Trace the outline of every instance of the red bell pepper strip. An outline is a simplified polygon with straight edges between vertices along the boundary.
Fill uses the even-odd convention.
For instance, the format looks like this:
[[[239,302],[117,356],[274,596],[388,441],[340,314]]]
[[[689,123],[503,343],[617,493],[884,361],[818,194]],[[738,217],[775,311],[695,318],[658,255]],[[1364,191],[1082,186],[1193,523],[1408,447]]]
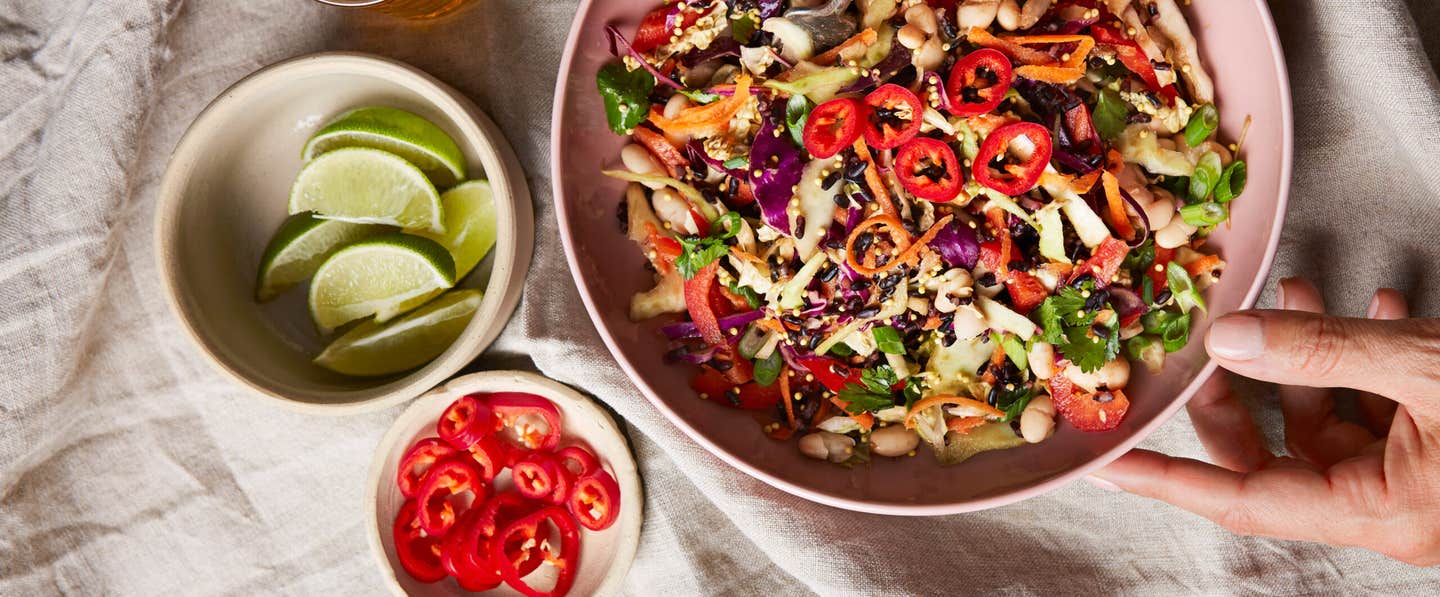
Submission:
[[[610,527],[615,522],[620,510],[621,497],[618,485],[612,476],[602,469],[596,469],[586,476],[578,480],[566,504],[570,511],[581,526],[594,531],[600,531]]]
[[[527,450],[552,450],[558,447],[563,427],[561,414],[551,401],[533,394],[513,392],[500,392],[489,395],[488,401],[502,428],[514,435],[519,446]]]
[[[590,452],[579,445],[564,447],[556,453],[556,458],[559,463],[578,478],[585,475],[599,467],[598,459]],[[571,466],[572,462],[576,466]]]
[[[1012,244],[1008,253],[1003,259],[1001,254],[1002,244],[1000,240],[991,240],[980,243],[980,263],[984,265],[986,269],[992,272],[998,272],[1010,263],[1021,259],[1022,255],[1019,249]]]
[[[964,182],[959,162],[952,148],[942,141],[925,137],[917,137],[901,147],[896,158],[895,171],[903,187],[917,197],[934,202],[949,202],[957,197]]]
[[[464,494],[469,493],[471,498],[470,502],[464,502],[464,508],[485,498],[486,486],[482,479],[482,474],[470,459],[453,455],[434,464],[427,474],[417,498],[420,507],[418,517],[422,529],[428,534],[439,536],[448,531],[459,517]]]
[[[555,491],[557,478],[560,473],[560,467],[547,452],[532,452],[512,466],[512,478],[515,483],[515,488],[521,495],[533,500],[547,500]]]
[[[1049,292],[1037,277],[1023,271],[1011,270],[1005,281],[1006,286],[1013,308],[1022,315],[1026,315],[1032,310],[1040,305],[1048,296]]]
[[[917,136],[921,130],[924,105],[914,93],[904,87],[894,84],[884,84],[864,98],[864,104],[868,107],[865,125],[862,129],[865,143],[875,149],[891,149],[904,144]]]
[[[1009,196],[1021,195],[1033,189],[1049,162],[1053,151],[1050,132],[1044,127],[1035,123],[1019,122],[1000,127],[987,136],[980,146],[973,167],[973,177],[976,182]],[[997,172],[992,166],[994,162],[1006,160],[1011,142],[1021,137],[1027,138],[1033,146],[1033,152],[1017,164],[1005,164],[1003,172]]]
[[[414,579],[423,583],[433,583],[445,578],[446,574],[442,561],[442,551],[439,537],[427,535],[422,531],[417,517],[418,505],[414,500],[407,500],[400,509],[393,524],[392,531],[397,556],[403,569]]]
[[[1050,393],[1057,411],[1073,426],[1079,430],[1089,432],[1108,431],[1117,427],[1123,419],[1129,407],[1128,399],[1121,390],[1112,390],[1090,393],[1076,386],[1063,375],[1055,375],[1048,382]]]
[[[682,9],[674,1],[667,1],[665,5],[650,12],[644,17],[635,34],[632,45],[636,51],[643,53],[669,43],[675,28],[686,29],[693,26],[706,12]]]
[[[718,318],[713,311],[709,298],[718,268],[718,262],[713,262],[697,271],[695,276],[685,281],[684,292],[687,308],[692,319],[700,333],[703,340],[710,346],[728,344],[718,322]]]
[[[950,106],[948,111],[955,116],[968,117],[992,112],[1002,102],[1013,81],[1013,69],[1009,59],[1000,51],[989,48],[983,48],[967,55],[958,61],[951,71],[945,89]]]
[[[1175,250],[1161,247],[1157,245],[1155,248],[1155,258],[1152,263],[1146,274],[1152,281],[1156,293],[1168,287],[1168,280],[1166,272],[1169,263],[1174,260]]]
[[[691,388],[708,399],[742,410],[767,410],[774,407],[780,399],[780,395],[777,383],[770,386],[761,386],[753,382],[735,384],[724,374],[707,367],[703,369],[691,382]]]
[[[1108,237],[1093,250],[1091,257],[1074,268],[1067,283],[1072,283],[1086,274],[1092,275],[1095,279],[1097,287],[1105,287],[1110,285],[1117,274],[1129,250],[1129,246],[1125,242],[1113,237]]]
[[[511,587],[530,597],[552,597],[566,594],[572,585],[579,568],[579,532],[574,518],[565,510],[556,506],[546,506],[540,510],[513,522],[498,533],[491,545],[491,560],[499,569],[503,580]],[[539,545],[545,559],[558,569],[558,576],[553,587],[546,592],[533,588],[522,579],[522,566],[535,557],[525,550],[527,545]],[[547,520],[558,529],[561,539],[561,545],[558,552],[547,538],[549,534],[545,528]]]
[[[808,371],[825,387],[832,392],[838,393],[848,385],[857,385],[862,383],[860,370],[849,367],[837,360],[828,357],[818,356],[805,356],[798,359],[800,365]]]
[[[861,134],[867,120],[867,107],[855,98],[840,98],[825,102],[815,107],[807,118],[803,131],[803,139],[806,150],[815,158],[830,158],[851,145]]]
[[[1173,85],[1161,86],[1152,61],[1138,43],[1126,37],[1118,30],[1099,24],[1091,25],[1091,33],[1097,44],[1110,47],[1124,66],[1143,80],[1150,90],[1172,98],[1178,95]]]
[[[436,429],[438,435],[455,447],[463,451],[490,434],[493,429],[493,415],[489,406],[472,395],[467,395],[456,400],[445,410],[437,422]]]
[[[414,498],[419,492],[425,474],[436,461],[451,455],[456,451],[454,447],[439,438],[427,438],[417,441],[401,459],[397,474],[397,485],[403,495],[407,498]]]
[[[634,128],[633,138],[640,144],[650,151],[665,168],[670,176],[674,177],[689,166],[689,160],[663,135],[643,126]]]

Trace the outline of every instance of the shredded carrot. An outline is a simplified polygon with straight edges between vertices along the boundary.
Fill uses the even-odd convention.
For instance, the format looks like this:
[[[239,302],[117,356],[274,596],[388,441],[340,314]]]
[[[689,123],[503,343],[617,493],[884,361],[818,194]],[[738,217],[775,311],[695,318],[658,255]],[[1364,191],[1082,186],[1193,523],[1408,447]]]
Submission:
[[[999,253],[999,266],[996,272],[997,277],[1002,281],[1008,278],[1009,270],[1009,258],[1013,249],[1013,242],[1006,221],[1007,212],[998,208],[987,208],[984,213],[994,230],[994,234],[1000,242]]]
[[[783,402],[789,428],[793,431],[797,427],[793,406],[793,399],[790,389],[789,378],[792,373],[787,364],[782,366],[779,377],[779,381],[781,394],[781,401]]]
[[[939,328],[941,321],[938,315],[938,310],[932,310],[921,327],[922,330],[929,331]]]
[[[919,258],[920,252],[947,225],[953,220],[954,215],[947,215],[939,220],[919,238],[912,240],[900,221],[896,217],[885,215],[876,215],[860,223],[851,234],[846,243],[847,262],[857,273],[870,276],[889,270],[899,265],[912,263]],[[896,248],[901,252],[893,259],[880,266],[862,263],[853,249],[854,244],[865,230],[882,225],[891,229]]]
[[[998,50],[1020,64],[1014,71],[1016,75],[1030,79],[1059,84],[1073,83],[1086,74],[1085,62],[1095,45],[1093,37],[1082,35],[1041,35],[996,37],[979,28],[972,28],[967,35],[970,42]],[[1067,59],[1058,61],[1048,53],[1027,46],[1037,44],[1057,44],[1061,43],[1077,43],[1077,47],[1069,53]]]
[[[728,129],[730,121],[738,111],[748,103],[751,97],[751,78],[744,73],[736,78],[734,94],[729,97],[707,104],[684,109],[673,119],[665,118],[659,110],[652,108],[648,119],[668,135],[678,136],[721,132]]]
[[[1223,266],[1223,263],[1217,255],[1204,255],[1184,265],[1184,268],[1191,277],[1196,277],[1208,274]]]
[[[1135,232],[1130,222],[1126,209],[1126,203],[1122,196],[1117,177],[1106,170],[1101,176],[1108,204],[1108,218],[1118,237],[1127,241],[1134,236]]]
[[[833,407],[829,401],[821,401],[809,424],[813,427],[817,426],[819,422],[825,420],[829,415]]]
[[[1015,75],[1028,79],[1050,83],[1066,85],[1074,83],[1084,76],[1086,72],[1084,68],[1070,68],[1050,66],[1027,65],[1015,68]]]
[[[984,417],[1003,418],[1005,413],[983,402],[974,399],[953,395],[936,395],[921,400],[914,404],[905,416],[904,423],[907,428],[913,429],[915,425],[914,417],[920,412],[934,406],[947,405],[957,405],[979,410],[985,415],[977,415]]]
[[[863,138],[855,140],[854,147],[858,157],[868,165],[864,174],[867,185],[883,214],[893,217],[898,217],[899,213],[891,199],[888,191],[880,178],[877,166]]]
[[[972,27],[967,34],[968,41],[977,45],[998,50],[1005,54],[1010,58],[1023,64],[1040,64],[1053,62],[1054,58],[1044,52],[1023,46],[1008,39],[994,36],[984,29],[977,27]]]
[[[949,419],[946,425],[948,430],[960,434],[966,434],[983,425],[989,420],[985,417],[979,416],[972,416],[970,417],[958,417]]]
[[[877,42],[878,36],[874,29],[867,28],[827,51],[811,58],[809,61],[819,66],[829,66],[835,63],[840,57],[841,53],[853,47],[862,45],[867,47]]]

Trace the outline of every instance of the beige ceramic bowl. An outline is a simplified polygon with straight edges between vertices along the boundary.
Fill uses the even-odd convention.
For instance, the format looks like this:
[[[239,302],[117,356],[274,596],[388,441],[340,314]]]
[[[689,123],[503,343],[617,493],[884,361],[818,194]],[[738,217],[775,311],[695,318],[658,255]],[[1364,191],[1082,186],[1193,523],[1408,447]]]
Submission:
[[[480,354],[497,336],[518,303],[533,249],[533,219],[530,195],[517,160],[494,124],[467,99],[422,71],[388,59],[352,53],[324,53],[289,60],[258,71],[229,88],[202,112],[178,143],[161,184],[155,226],[156,253],[168,301],[203,354],[223,372],[261,396],[313,413],[350,414],[397,404],[443,382]],[[252,300],[259,259],[268,240],[287,215],[288,190],[300,167],[302,146],[317,129],[349,108],[376,105],[410,110],[434,122],[454,138],[467,157],[470,178],[488,177],[496,196],[498,240],[490,256],[457,286],[484,290],[485,299],[468,328],[446,352],[422,368],[406,374],[379,378],[355,378],[333,373],[310,362],[325,344],[309,318],[303,285],[265,305]]]
[[[581,528],[580,565],[570,595],[616,595],[633,561],[638,544],[642,520],[643,493],[637,469],[626,440],[610,415],[594,402],[566,386],[534,374],[515,371],[493,371],[461,376],[419,398],[398,419],[381,440],[371,465],[366,500],[369,510],[370,542],[388,585],[397,594],[445,596],[465,594],[452,578],[428,585],[414,580],[400,567],[390,529],[404,499],[396,484],[399,460],[418,439],[435,436],[435,422],[455,399],[477,392],[526,392],[546,398],[556,405],[563,417],[563,446],[579,444],[591,450],[620,486],[621,510],[613,527],[597,532]],[[539,588],[552,586],[555,569],[544,564],[526,579]],[[496,487],[503,491],[511,488],[508,469],[496,477]],[[485,594],[517,595],[521,594],[503,585]]]

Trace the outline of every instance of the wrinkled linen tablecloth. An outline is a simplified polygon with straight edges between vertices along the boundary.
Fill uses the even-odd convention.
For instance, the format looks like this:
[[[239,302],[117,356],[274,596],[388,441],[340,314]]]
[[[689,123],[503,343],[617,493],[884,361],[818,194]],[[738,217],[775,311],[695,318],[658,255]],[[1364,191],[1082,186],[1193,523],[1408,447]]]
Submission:
[[[1407,567],[1366,551],[1234,536],[1181,510],[1079,483],[1016,505],[968,515],[920,519],[854,514],[806,502],[751,479],[713,457],[674,428],[630,385],[589,324],[567,268],[556,230],[548,168],[551,94],[575,0],[485,0],[453,20],[420,26],[294,0],[0,0],[0,547],[0,594],[384,593],[365,536],[363,485],[374,445],[400,409],[343,419],[299,415],[250,398],[203,363],[163,301],[151,243],[157,182],[180,135],[205,104],[242,76],[281,59],[324,50],[363,50],[413,63],[472,97],[501,126],[526,167],[536,206],[536,252],[523,303],[500,339],[473,368],[535,368],[612,404],[628,423],[647,488],[643,538],[625,587],[630,594],[1276,593],[1438,593],[1440,572]],[[1296,110],[1296,168],[1288,221],[1272,277],[1304,275],[1315,278],[1336,310],[1361,315],[1374,288],[1389,284],[1410,293],[1419,314],[1440,315],[1440,246],[1433,239],[1440,210],[1440,89],[1432,67],[1440,53],[1440,3],[1433,0],[1275,0],[1271,2],[1287,50]],[[1204,457],[1183,413],[1145,441],[1148,449]],[[1277,409],[1261,394],[1254,405],[1278,447]]]

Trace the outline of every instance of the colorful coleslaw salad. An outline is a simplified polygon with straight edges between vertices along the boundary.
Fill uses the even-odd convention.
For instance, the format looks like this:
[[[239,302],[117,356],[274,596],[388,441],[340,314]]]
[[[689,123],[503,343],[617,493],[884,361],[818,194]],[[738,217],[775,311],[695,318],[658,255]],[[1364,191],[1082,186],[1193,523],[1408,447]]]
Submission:
[[[912,456],[923,442],[947,465],[985,451],[1042,442],[1054,433],[1056,415],[1081,432],[1111,431],[1124,421],[1132,361],[1159,372],[1168,354],[1186,347],[1193,318],[1205,316],[1201,291],[1218,279],[1226,263],[1203,249],[1209,231],[1228,222],[1230,202],[1244,191],[1246,172],[1239,145],[1218,142],[1213,86],[1175,0],[910,0],[692,0],[660,4],[630,36],[607,27],[616,61],[601,69],[596,80],[611,130],[631,138],[609,176],[631,182],[620,206],[621,226],[647,257],[657,284],[632,298],[630,319],[673,318],[662,328],[671,362],[699,367],[691,385],[700,398],[755,412],[761,431],[778,440],[795,439],[805,455],[850,466],[877,456]]]

